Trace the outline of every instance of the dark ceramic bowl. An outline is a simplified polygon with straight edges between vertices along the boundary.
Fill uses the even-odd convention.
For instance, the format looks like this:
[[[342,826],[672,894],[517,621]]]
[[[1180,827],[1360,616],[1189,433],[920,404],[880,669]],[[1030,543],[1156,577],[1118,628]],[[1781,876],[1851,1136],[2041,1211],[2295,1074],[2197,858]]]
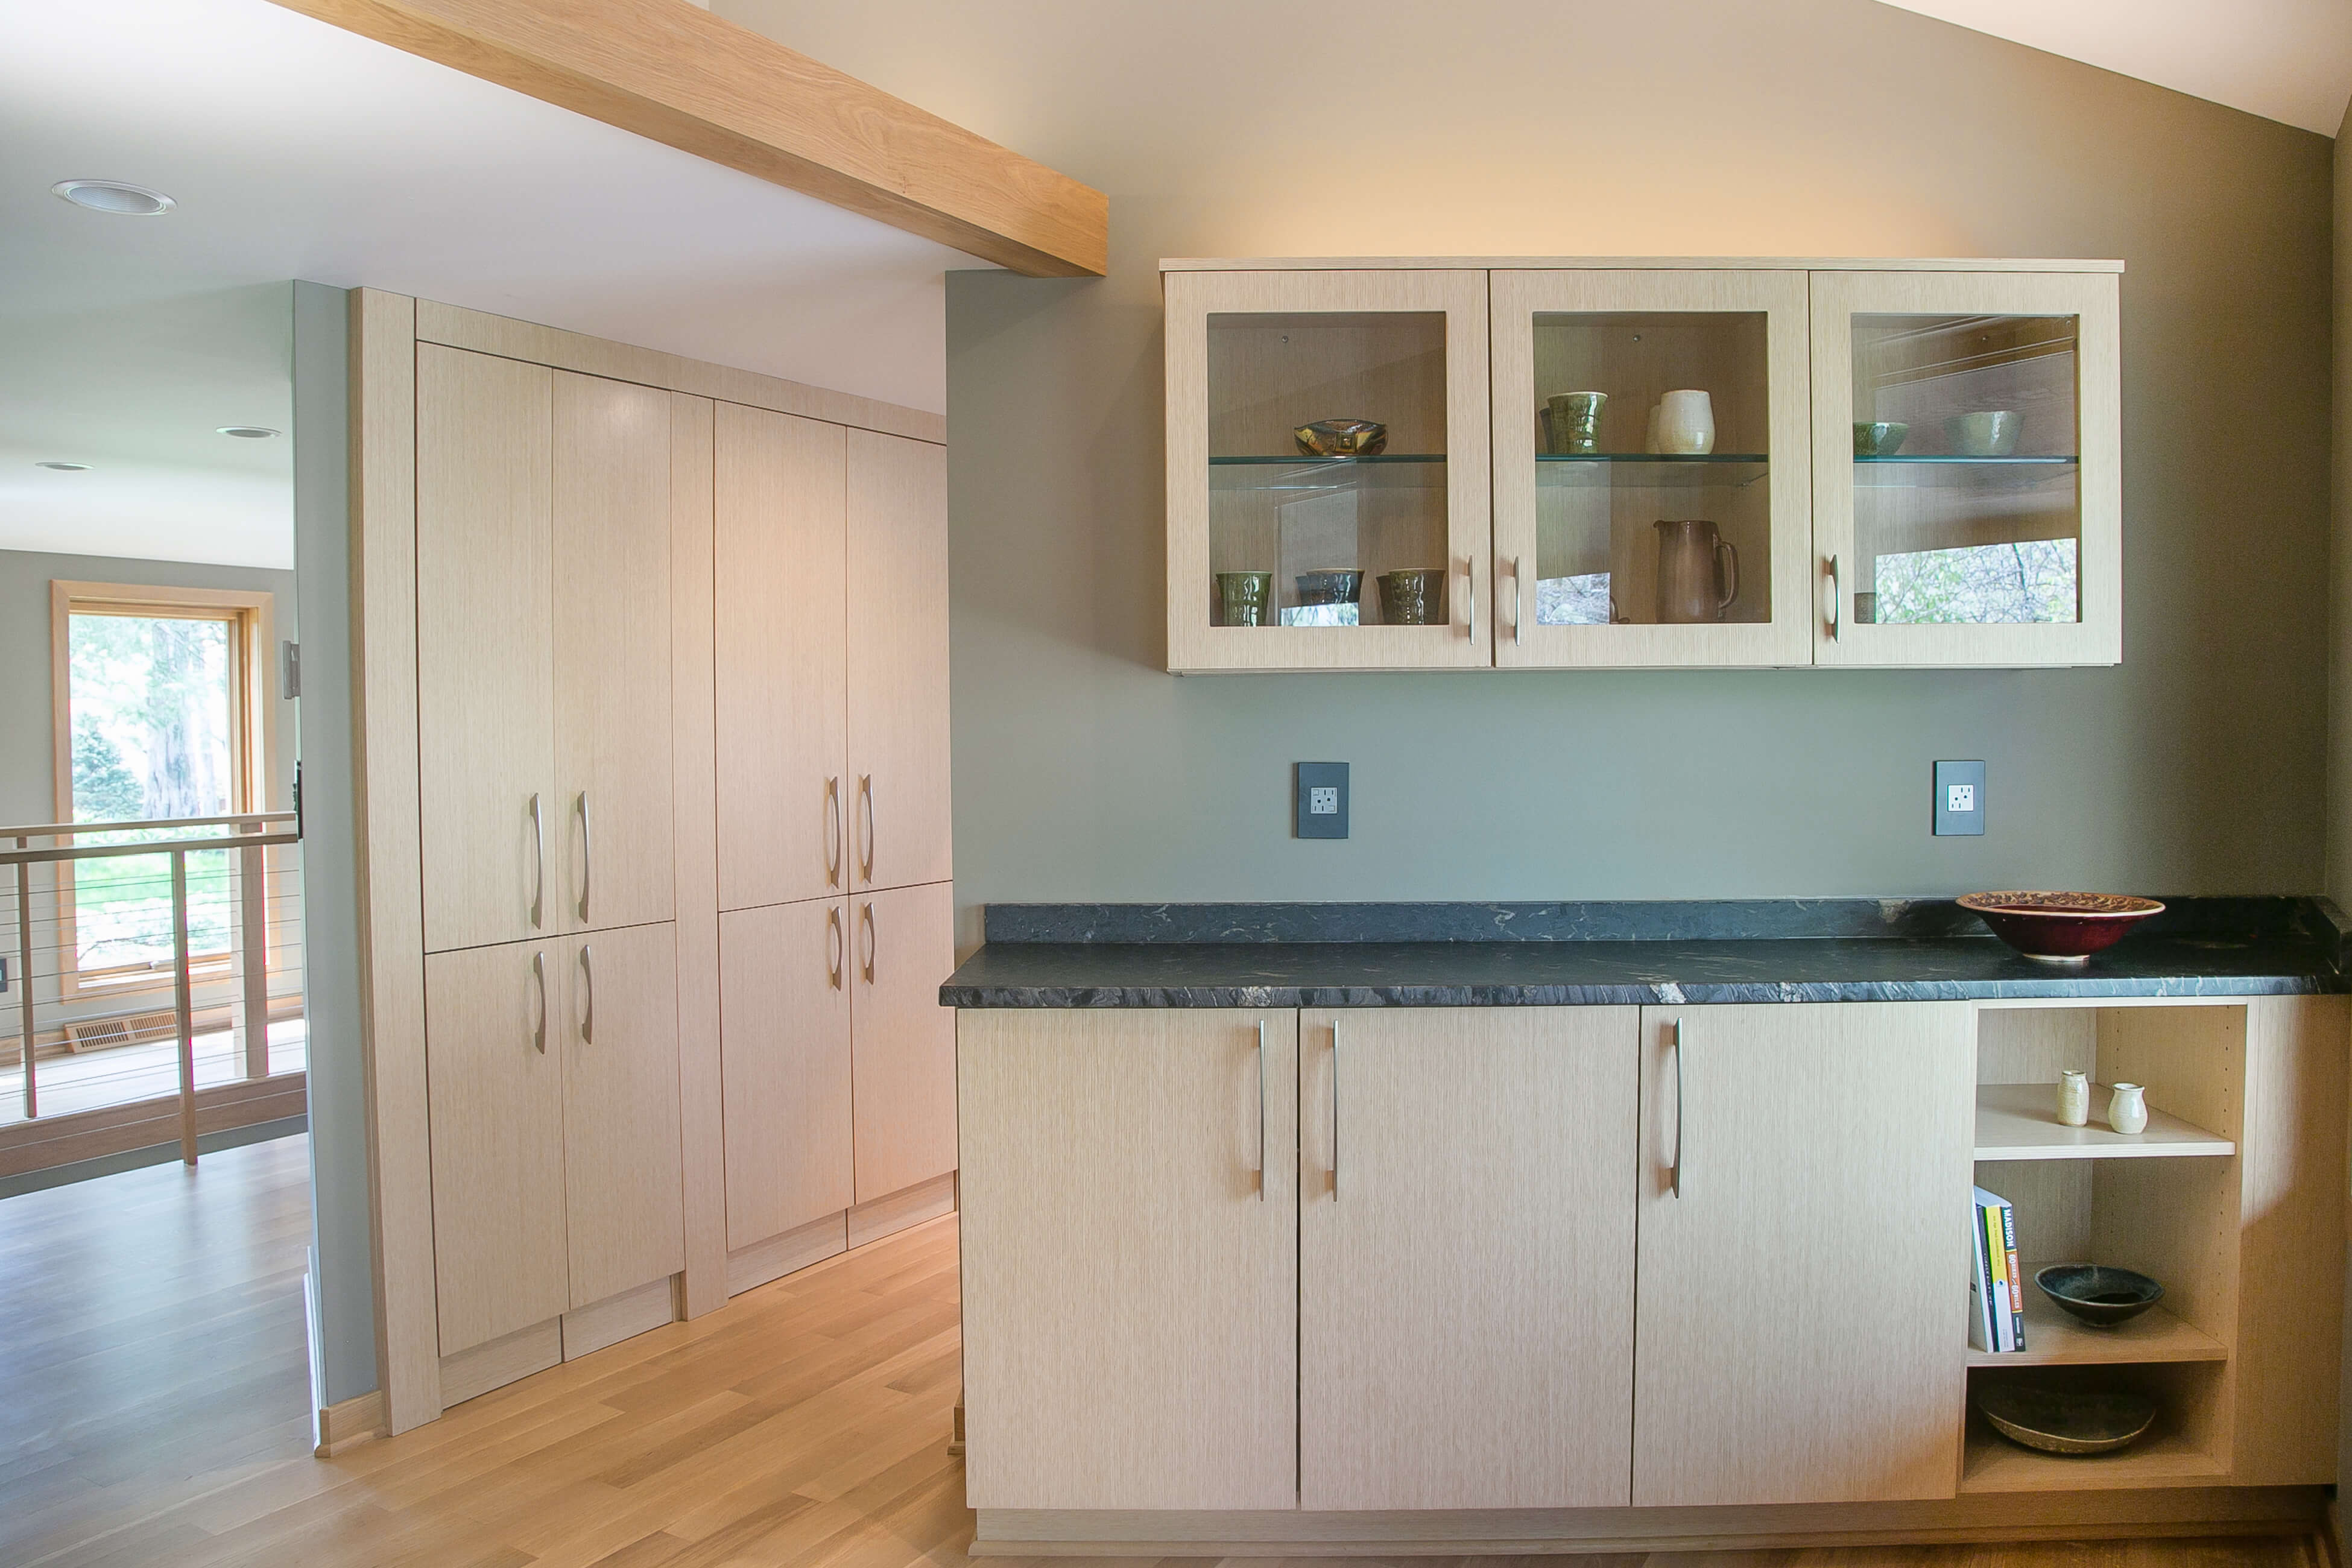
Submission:
[[[1298,574],[1296,580],[1299,604],[1308,605],[1359,603],[1363,572],[1352,569],[1325,569]]]
[[[2049,1453],[2078,1456],[2113,1452],[2137,1441],[2153,1424],[2158,1409],[2153,1397],[2130,1390],[2083,1388],[2027,1380],[1986,1382],[1974,1390],[1976,1405],[2000,1435],[2024,1447]]]
[[[1302,456],[1322,458],[1378,456],[1384,451],[1388,437],[1387,427],[1381,423],[1360,419],[1333,419],[1318,421],[1296,428],[1293,436]]]
[[[2035,1276],[2036,1286],[2058,1307],[2087,1325],[2111,1328],[2138,1315],[2163,1299],[2162,1284],[2136,1271],[2091,1264],[2062,1264],[2042,1268]]]
[[[1909,426],[1905,422],[1857,422],[1853,425],[1854,455],[1868,458],[1891,456],[1898,452],[1907,437]]]
[[[2115,943],[2137,922],[2162,911],[2166,906],[2158,900],[2138,897],[2074,892],[1998,891],[1966,895],[1957,904],[1979,915],[1995,934],[2028,959],[2049,963],[2074,964]]]

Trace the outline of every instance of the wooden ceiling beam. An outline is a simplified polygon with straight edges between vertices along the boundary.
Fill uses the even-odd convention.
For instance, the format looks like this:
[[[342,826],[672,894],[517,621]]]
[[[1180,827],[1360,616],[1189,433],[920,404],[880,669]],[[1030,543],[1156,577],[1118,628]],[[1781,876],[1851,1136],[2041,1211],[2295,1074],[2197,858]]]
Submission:
[[[1108,199],[1102,193],[683,0],[274,0],[286,8],[1033,276],[1101,276],[1108,264]]]

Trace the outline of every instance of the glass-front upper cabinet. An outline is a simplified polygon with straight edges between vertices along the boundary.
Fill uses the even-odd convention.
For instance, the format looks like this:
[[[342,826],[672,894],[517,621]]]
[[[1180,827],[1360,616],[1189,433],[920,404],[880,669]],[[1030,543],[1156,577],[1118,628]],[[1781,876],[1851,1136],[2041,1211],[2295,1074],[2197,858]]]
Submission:
[[[1496,664],[1503,667],[1765,666],[1809,663],[1810,458],[1806,275],[1801,271],[1658,270],[1496,270],[1492,275]]]
[[[1424,668],[1490,664],[1486,279],[1484,270],[1402,269],[1360,271],[1269,270],[1170,271],[1166,275],[1168,661],[1171,670]]]
[[[2113,272],[1848,271],[1812,274],[1815,447],[1816,661],[1823,665],[1945,666],[2100,665],[2121,662],[2118,280]]]

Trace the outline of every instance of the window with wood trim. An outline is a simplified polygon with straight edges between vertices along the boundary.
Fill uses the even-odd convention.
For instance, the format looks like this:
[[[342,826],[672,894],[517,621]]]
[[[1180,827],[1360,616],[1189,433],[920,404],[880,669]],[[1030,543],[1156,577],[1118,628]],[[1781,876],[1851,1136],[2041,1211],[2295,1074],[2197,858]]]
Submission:
[[[268,592],[163,587],[54,581],[52,586],[56,794],[58,822],[149,825],[76,836],[79,844],[159,841],[231,831],[223,826],[173,827],[173,820],[214,818],[268,810],[272,792],[272,708],[265,688],[274,597]],[[131,855],[58,867],[58,963],[63,995],[170,984],[174,959],[169,858]],[[209,851],[188,857],[189,952],[198,978],[227,972],[236,895],[229,851]]]

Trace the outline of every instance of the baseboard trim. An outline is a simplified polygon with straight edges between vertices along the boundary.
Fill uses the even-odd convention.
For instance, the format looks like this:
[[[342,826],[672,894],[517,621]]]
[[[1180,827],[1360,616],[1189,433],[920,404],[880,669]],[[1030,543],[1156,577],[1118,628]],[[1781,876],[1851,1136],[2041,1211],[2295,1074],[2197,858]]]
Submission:
[[[1231,1557],[1485,1555],[1799,1549],[2067,1540],[2095,1530],[2102,1539],[2314,1533],[2324,1529],[2327,1500],[2321,1488],[2200,1488],[1967,1498],[1928,1502],[1706,1509],[1599,1509],[1355,1513],[978,1510],[972,1556]]]
[[[730,1252],[727,1258],[726,1287],[730,1299],[846,1251],[848,1247],[847,1211],[842,1211]]]
[[[382,1391],[372,1392],[317,1409],[314,1455],[326,1459],[384,1434],[386,1426]]]
[[[561,1333],[562,1360],[569,1362],[674,1321],[678,1318],[677,1276],[666,1276],[562,1314]]]
[[[562,1318],[552,1318],[440,1358],[441,1401],[445,1409],[562,1363]]]
[[[847,1211],[847,1244],[852,1249],[954,1211],[957,1204],[956,1173],[950,1172],[856,1205]]]

